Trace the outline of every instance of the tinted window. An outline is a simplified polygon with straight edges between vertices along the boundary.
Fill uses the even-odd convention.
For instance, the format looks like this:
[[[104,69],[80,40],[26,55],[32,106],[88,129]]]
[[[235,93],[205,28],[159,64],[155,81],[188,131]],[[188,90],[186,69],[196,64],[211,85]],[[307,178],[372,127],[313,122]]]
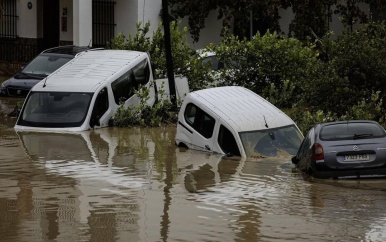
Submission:
[[[119,103],[124,102],[132,96],[134,95],[134,90],[138,90],[139,86],[147,84],[149,82],[150,74],[150,68],[147,59],[145,59],[123,75],[113,82],[112,82],[111,86],[113,91],[114,97],[116,104],[121,104]]]
[[[116,104],[121,104],[119,103],[124,102],[133,95],[134,95],[134,87],[135,89],[134,76],[132,70],[130,70],[112,83],[111,85],[114,96],[114,101],[115,99]]]
[[[41,75],[48,75],[50,74],[65,64],[72,59],[71,57],[63,56],[55,56],[39,55],[28,64],[22,71],[22,73]]]
[[[218,138],[218,143],[220,147],[225,154],[231,154],[236,156],[240,156],[241,155],[239,150],[235,139],[233,135],[227,128],[222,125],[220,127]]]
[[[185,117],[186,122],[190,125],[199,133],[206,138],[208,138],[212,137],[214,128],[215,122],[214,118],[213,118],[195,105],[190,103],[186,107],[184,115]]]
[[[47,92],[32,92],[26,101],[26,104],[22,111],[22,114],[18,124],[27,126],[40,127],[78,127],[82,125],[86,117],[91,99],[93,95],[92,93],[81,93]]]
[[[138,88],[139,84],[144,85],[148,83],[150,75],[150,68],[147,59],[144,60],[133,68],[133,72],[136,84],[135,88]]]
[[[363,139],[364,138],[384,137],[385,133],[382,127],[375,123],[357,122],[352,123],[348,122],[344,123],[333,124],[327,125],[321,128],[320,135],[320,140],[347,140],[359,138]]]

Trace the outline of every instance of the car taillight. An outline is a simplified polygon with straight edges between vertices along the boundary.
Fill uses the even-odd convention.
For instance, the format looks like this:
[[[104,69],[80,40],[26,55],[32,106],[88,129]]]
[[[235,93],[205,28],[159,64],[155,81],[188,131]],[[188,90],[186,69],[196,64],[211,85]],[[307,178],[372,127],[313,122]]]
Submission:
[[[317,143],[315,143],[313,147],[313,153],[314,151],[313,156],[314,160],[324,160],[324,155],[323,146]]]

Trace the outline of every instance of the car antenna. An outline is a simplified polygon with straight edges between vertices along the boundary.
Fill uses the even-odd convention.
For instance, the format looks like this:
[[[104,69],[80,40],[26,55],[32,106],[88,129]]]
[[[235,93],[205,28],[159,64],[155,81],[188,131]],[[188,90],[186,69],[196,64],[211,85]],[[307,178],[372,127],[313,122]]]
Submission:
[[[48,78],[49,77],[46,77],[43,84],[43,88],[46,87],[46,82]]]
[[[263,116],[265,123],[265,127],[268,128],[268,126],[265,116],[263,114]]]

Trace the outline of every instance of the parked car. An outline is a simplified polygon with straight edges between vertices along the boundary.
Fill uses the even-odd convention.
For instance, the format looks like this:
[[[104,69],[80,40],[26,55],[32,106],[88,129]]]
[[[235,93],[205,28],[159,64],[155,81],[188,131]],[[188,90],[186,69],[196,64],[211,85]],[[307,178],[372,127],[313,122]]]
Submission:
[[[76,132],[105,127],[109,125],[110,118],[115,114],[121,104],[125,108],[134,108],[141,104],[141,98],[134,92],[141,86],[148,88],[148,97],[145,101],[147,106],[152,106],[157,100],[157,89],[154,82],[149,54],[144,52],[124,50],[114,50],[92,49],[81,53],[75,58],[35,85],[27,95],[15,126],[15,130],[20,131]],[[182,85],[176,85],[176,93],[183,94],[179,88],[190,90]],[[188,86],[187,78],[181,80]],[[166,93],[170,93],[169,89]]]
[[[223,86],[225,85],[224,75],[233,75],[234,71],[234,70],[238,65],[236,61],[232,61],[232,63],[228,64],[225,63],[220,60],[215,52],[205,49],[198,49],[200,50],[196,50],[196,53],[204,65],[209,65],[210,71],[209,76],[210,74],[211,79],[213,79],[213,82],[209,83],[207,83],[206,87],[210,87]]]
[[[179,110],[176,137],[176,145],[198,150],[217,153],[230,156],[253,157],[269,157],[281,155],[286,155],[290,157],[295,155],[303,139],[303,136],[294,121],[283,112],[272,104],[257,94],[250,90],[239,86],[226,86],[204,89],[189,93],[185,98]]]
[[[362,120],[351,120],[349,121],[341,121],[318,124],[311,128],[302,143],[296,155],[291,159],[297,168],[303,172],[316,178],[354,178],[378,176],[386,176],[386,133],[384,128],[378,123],[374,121]]]
[[[40,81],[72,59],[79,53],[90,48],[86,46],[81,47],[70,45],[65,46],[61,46],[52,48],[45,50],[38,55],[25,66],[23,67],[21,71],[9,79],[3,82],[0,87],[0,95],[7,96],[21,97],[25,97],[33,86]]]

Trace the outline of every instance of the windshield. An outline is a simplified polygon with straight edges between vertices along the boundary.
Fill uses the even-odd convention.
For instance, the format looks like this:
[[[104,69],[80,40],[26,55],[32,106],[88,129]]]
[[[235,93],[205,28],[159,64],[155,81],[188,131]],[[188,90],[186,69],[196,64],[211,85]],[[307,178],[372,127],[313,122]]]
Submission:
[[[65,64],[70,60],[73,58],[66,56],[57,56],[39,55],[28,64],[22,71],[22,73],[26,74],[47,75],[51,74],[53,72]]]
[[[22,113],[18,123],[19,125],[37,127],[78,127],[82,125],[86,117],[93,93],[75,93],[53,92],[31,92],[22,111]]]
[[[350,123],[349,122],[345,123],[331,124],[323,127],[320,132],[320,140],[349,140],[356,139],[375,138],[384,137],[385,133],[382,127],[377,124],[373,123],[365,122],[354,122]]]
[[[243,144],[244,149],[246,153],[247,157],[262,156],[267,157],[265,156],[289,155],[295,155],[303,139],[303,137],[299,130],[293,125],[287,126],[278,128],[245,132],[240,132],[240,137]]]

